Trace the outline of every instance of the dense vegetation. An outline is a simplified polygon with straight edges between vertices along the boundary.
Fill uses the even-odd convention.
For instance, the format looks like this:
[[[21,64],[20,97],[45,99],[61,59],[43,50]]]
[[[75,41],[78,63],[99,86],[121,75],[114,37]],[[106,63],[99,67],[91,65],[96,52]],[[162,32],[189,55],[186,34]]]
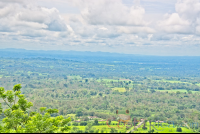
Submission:
[[[176,129],[169,129],[165,132],[200,132],[200,128],[193,126],[189,128],[183,127],[179,128],[178,125],[184,122],[188,124],[195,122],[200,124],[200,91],[200,78],[198,66],[200,62],[197,57],[163,57],[123,56],[114,56],[106,57],[100,56],[92,57],[88,55],[68,56],[55,54],[54,59],[46,54],[46,58],[30,56],[27,54],[26,58],[5,57],[0,58],[0,85],[6,89],[11,89],[16,84],[21,83],[22,87],[21,92],[26,95],[27,100],[34,104],[30,107],[30,111],[41,112],[40,107],[45,107],[48,109],[58,109],[60,112],[51,114],[51,117],[58,117],[62,115],[64,118],[71,116],[72,121],[67,125],[72,127],[71,132],[125,132],[129,129],[123,129],[109,128],[106,123],[106,120],[112,117],[117,117],[116,110],[124,111],[128,109],[131,117],[131,122],[133,118],[144,119],[155,121],[166,121],[166,125],[173,124],[169,122],[173,120]],[[138,132],[149,132],[149,122],[147,122],[146,127],[138,129]],[[111,126],[116,126],[118,123],[116,119],[109,122]],[[3,109],[8,108],[5,102],[1,100]],[[96,119],[88,119],[88,116],[96,116]],[[1,118],[5,118],[3,115]]]
[[[23,94],[20,92],[21,86],[22,85],[18,84],[13,87],[13,91],[9,90],[5,92],[5,89],[2,87],[0,87],[0,96],[6,104],[8,108],[9,109],[3,110],[0,106],[0,111],[5,117],[2,122],[3,122],[3,126],[0,126],[0,132],[7,133],[45,133],[62,132],[66,131],[70,129],[67,125],[67,124],[70,120],[70,118],[64,119],[64,117],[63,116],[51,117],[51,114],[56,113],[59,111],[56,109],[48,109],[48,110],[44,107],[40,107],[40,113],[35,112],[31,112],[30,113],[29,108],[34,105],[32,103],[27,101]]]

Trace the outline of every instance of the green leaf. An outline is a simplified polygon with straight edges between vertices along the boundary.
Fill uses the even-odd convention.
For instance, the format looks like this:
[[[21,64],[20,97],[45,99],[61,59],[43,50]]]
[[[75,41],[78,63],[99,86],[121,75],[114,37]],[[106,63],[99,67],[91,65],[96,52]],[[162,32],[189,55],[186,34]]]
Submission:
[[[13,89],[14,93],[16,91],[20,91],[21,87],[22,88],[21,84],[18,84],[14,86]]]
[[[58,109],[50,109],[46,110],[47,112],[48,113],[53,114],[54,113],[58,113],[59,112]]]
[[[30,116],[33,116],[38,113],[36,112],[32,112],[31,111]]]
[[[12,110],[16,110],[19,109],[19,105],[17,104],[16,104],[12,106]]]
[[[2,94],[1,96],[4,100],[7,96],[6,94]]]
[[[10,90],[5,93],[7,97],[8,102],[10,103],[14,102],[14,95],[12,91]]]
[[[46,111],[46,107],[40,107],[40,112],[42,112]]]
[[[0,95],[2,95],[5,91],[6,90],[2,87],[0,87]]]

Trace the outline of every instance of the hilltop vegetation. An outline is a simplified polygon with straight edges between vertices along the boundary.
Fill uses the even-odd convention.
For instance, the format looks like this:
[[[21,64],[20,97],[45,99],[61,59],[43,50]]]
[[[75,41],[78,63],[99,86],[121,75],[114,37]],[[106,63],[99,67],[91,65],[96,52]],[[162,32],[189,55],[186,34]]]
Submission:
[[[188,123],[197,122],[200,124],[200,93],[200,83],[199,72],[197,68],[198,62],[193,67],[185,64],[188,63],[180,58],[169,60],[165,57],[162,61],[160,58],[154,59],[151,57],[149,61],[145,61],[143,57],[139,59],[130,58],[122,59],[126,57],[119,58],[118,61],[113,57],[111,59],[99,57],[100,61],[96,56],[96,62],[94,57],[90,60],[83,60],[73,56],[74,60],[69,59],[33,58],[28,57],[26,58],[0,58],[0,81],[1,87],[10,90],[16,84],[21,83],[22,87],[21,92],[26,95],[27,100],[33,103],[33,105],[30,109],[30,111],[40,112],[40,107],[45,107],[48,109],[58,109],[60,112],[51,114],[51,117],[56,117],[61,115],[65,117],[71,117],[71,122],[67,124],[72,128],[69,132],[124,132],[129,131],[125,128],[116,130],[108,127],[106,123],[107,120],[112,117],[117,117],[116,110],[124,111],[128,109],[130,113],[131,119],[135,118],[140,119],[150,119],[154,121],[160,120],[170,124],[170,121],[174,121],[174,124],[177,125],[184,121]],[[184,127],[182,128],[183,132],[200,132],[200,128],[194,126],[189,128]],[[6,103],[1,100],[3,109],[7,109]],[[117,126],[117,120],[113,120],[110,125]],[[88,119],[88,116],[96,116],[94,119]],[[140,128],[139,128],[140,132],[149,132]],[[169,129],[164,132],[176,131],[176,129],[171,130]],[[176,65],[176,60],[180,60],[180,64]],[[195,58],[190,61],[198,61]],[[149,129],[148,122],[146,127]],[[94,124],[96,119],[98,123]],[[1,120],[5,117],[1,116]]]
[[[0,132],[3,133],[44,133],[63,132],[67,132],[70,128],[67,124],[70,120],[70,118],[64,119],[64,117],[63,116],[51,117],[51,114],[56,113],[59,111],[56,109],[48,109],[48,110],[44,107],[40,107],[40,113],[34,112],[29,111],[30,107],[34,105],[32,103],[27,101],[23,94],[20,92],[21,86],[22,85],[18,84],[13,87],[13,91],[8,89],[5,93],[5,89],[2,87],[0,87],[0,96],[8,108],[8,109],[3,110],[0,104],[0,112],[4,117],[3,122],[2,120],[2,125],[0,125]]]

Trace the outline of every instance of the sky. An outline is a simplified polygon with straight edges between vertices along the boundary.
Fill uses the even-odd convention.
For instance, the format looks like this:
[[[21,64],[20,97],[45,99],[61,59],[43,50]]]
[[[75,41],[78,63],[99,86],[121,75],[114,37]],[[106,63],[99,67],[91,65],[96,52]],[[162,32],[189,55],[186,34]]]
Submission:
[[[168,56],[200,56],[200,0],[33,0],[0,0],[0,49],[9,48],[17,48],[31,50],[60,50],[67,51],[71,50],[80,51],[96,51],[134,54]]]

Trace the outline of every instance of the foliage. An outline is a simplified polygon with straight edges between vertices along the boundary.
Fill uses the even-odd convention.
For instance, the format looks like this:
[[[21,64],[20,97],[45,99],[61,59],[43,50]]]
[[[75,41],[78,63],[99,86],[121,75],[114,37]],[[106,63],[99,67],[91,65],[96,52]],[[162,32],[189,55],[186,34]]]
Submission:
[[[1,113],[3,113],[5,117],[3,120],[3,126],[1,126],[1,128],[0,132],[7,133],[46,133],[61,132],[68,131],[70,128],[66,125],[70,120],[70,118],[64,119],[64,117],[63,116],[51,117],[51,114],[55,113],[59,113],[57,109],[46,109],[45,107],[41,107],[40,109],[40,113],[34,112],[29,112],[30,107],[34,105],[32,103],[27,101],[24,95],[22,94],[21,93],[20,89],[22,88],[21,85],[22,84],[18,84],[13,87],[13,91],[11,90],[5,91],[4,87],[0,87],[0,96],[7,105],[8,109],[7,109],[3,111],[1,107]]]
[[[29,108],[20,107],[26,109],[29,116],[30,111],[36,111],[42,106],[49,108],[58,108],[60,113],[49,114],[53,116],[73,114],[77,116],[72,119],[71,125],[77,117],[83,117],[78,119],[88,122],[94,122],[88,120],[87,116],[96,116],[102,120],[106,120],[115,115],[115,110],[117,109],[130,110],[131,117],[142,118],[152,117],[153,121],[157,120],[164,121],[174,121],[175,126],[181,121],[187,121],[188,124],[195,120],[195,122],[200,123],[200,115],[199,98],[200,82],[199,73],[194,65],[191,69],[185,69],[186,64],[180,68],[171,64],[159,64],[149,61],[144,64],[127,63],[125,60],[120,63],[108,61],[105,65],[105,61],[103,61],[99,64],[98,60],[94,62],[81,62],[77,57],[75,61],[47,58],[28,58],[24,59],[6,58],[0,58],[0,64],[1,68],[0,73],[0,84],[7,89],[12,88],[12,86],[19,82],[24,85],[21,91],[26,96],[27,100],[33,102],[33,106]],[[9,107],[10,103],[7,104],[2,102],[2,108]],[[188,78],[188,73],[180,73],[182,69],[190,72]],[[8,91],[8,95],[12,100],[12,95]],[[106,122],[99,122],[99,124],[106,125]],[[44,116],[46,111],[45,111],[40,114]],[[194,73],[195,77],[190,74]],[[166,63],[169,61],[161,61]],[[53,65],[53,69],[49,67]],[[19,86],[16,86],[16,91]],[[84,126],[76,126],[79,127],[86,127]],[[176,77],[172,77],[173,74]],[[18,96],[16,102],[19,99]],[[199,64],[200,62],[195,62]],[[145,70],[140,70],[142,68]],[[112,120],[112,125],[114,124]],[[81,130],[76,130],[77,132]]]
[[[87,122],[83,121],[81,123],[80,121],[80,126],[86,126],[87,124]]]
[[[178,132],[182,132],[182,129],[181,128],[177,128],[176,132],[177,131]]]
[[[76,116],[80,117],[81,115],[82,117],[83,113],[80,109],[76,111]]]
[[[111,128],[110,134],[111,133],[117,133],[117,130],[115,128]]]
[[[94,121],[95,126],[96,125],[98,125],[98,120],[96,118]]]

